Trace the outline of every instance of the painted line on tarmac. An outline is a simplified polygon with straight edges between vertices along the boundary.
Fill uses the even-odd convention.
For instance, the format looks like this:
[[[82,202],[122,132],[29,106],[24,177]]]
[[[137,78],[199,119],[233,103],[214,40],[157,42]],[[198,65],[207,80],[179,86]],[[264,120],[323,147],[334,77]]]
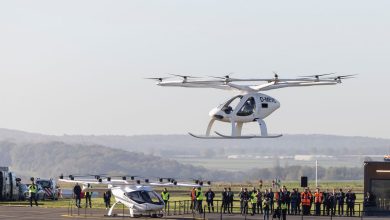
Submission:
[[[5,217],[10,218],[14,218],[16,216],[4,215],[0,215],[0,218]]]

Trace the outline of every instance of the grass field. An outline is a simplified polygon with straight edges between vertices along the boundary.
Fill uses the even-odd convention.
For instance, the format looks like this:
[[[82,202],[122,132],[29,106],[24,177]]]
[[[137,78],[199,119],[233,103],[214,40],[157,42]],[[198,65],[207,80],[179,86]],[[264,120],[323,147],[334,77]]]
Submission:
[[[194,158],[186,158],[178,157],[174,159],[181,163],[188,164],[196,166],[202,166],[209,169],[213,169],[231,171],[243,171],[255,168],[271,168],[275,166],[275,159],[265,159],[243,158],[234,159],[222,158],[204,158],[200,157]],[[324,167],[358,167],[363,164],[358,160],[324,160],[319,160],[319,166]],[[315,166],[315,161],[298,161],[291,159],[278,160],[281,166],[293,165],[308,166]]]

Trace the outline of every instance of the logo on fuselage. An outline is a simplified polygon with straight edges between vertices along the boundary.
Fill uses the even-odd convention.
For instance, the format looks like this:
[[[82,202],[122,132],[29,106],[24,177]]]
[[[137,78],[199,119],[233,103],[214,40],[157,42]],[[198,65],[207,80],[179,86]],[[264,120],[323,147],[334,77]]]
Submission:
[[[274,98],[268,97],[260,97],[260,101],[263,102],[271,102],[276,103],[276,100]]]

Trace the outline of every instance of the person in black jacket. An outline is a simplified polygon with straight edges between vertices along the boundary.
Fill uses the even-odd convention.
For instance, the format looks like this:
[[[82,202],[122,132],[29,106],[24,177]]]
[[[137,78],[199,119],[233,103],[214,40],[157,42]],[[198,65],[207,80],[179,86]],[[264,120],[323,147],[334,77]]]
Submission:
[[[226,212],[228,205],[228,195],[227,188],[224,188],[224,191],[222,193],[222,198],[221,213],[223,209],[223,213],[227,213]]]
[[[332,192],[329,192],[328,197],[328,204],[330,212],[331,215],[334,216],[336,212],[336,204],[337,202],[335,190],[333,188]],[[330,214],[328,213],[327,213],[328,215]]]
[[[326,191],[323,192],[323,203],[322,201],[323,207],[323,213],[324,217],[327,213],[329,213],[328,207],[329,209],[328,202],[328,197],[329,191],[327,188]]]
[[[353,216],[354,214],[354,209],[356,197],[355,193],[352,192],[350,188],[346,194],[346,200],[347,208],[346,213],[347,211],[347,216]]]
[[[81,191],[82,191],[80,186],[77,182],[75,186],[74,185],[73,194],[74,192],[76,206],[79,208],[81,208],[81,204],[80,206],[81,200]]]
[[[338,213],[339,217],[340,215],[344,215],[344,207],[345,193],[341,191],[343,190],[341,188],[337,194],[336,198],[338,205]]]
[[[234,197],[234,193],[232,192],[230,186],[228,189],[228,211],[230,214],[233,213],[233,207]]]
[[[243,202],[243,213],[241,213],[245,215],[248,214],[248,204],[250,197],[250,195],[246,187],[244,190],[243,196],[242,194]]]
[[[205,194],[207,204],[209,213],[210,213],[210,207],[212,208],[212,212],[214,212],[214,209],[213,200],[215,196],[215,194],[211,189],[210,187],[209,189]]]
[[[297,189],[294,188],[293,191],[290,196],[291,206],[291,214],[296,215],[299,213],[298,210],[298,200],[300,196],[298,192],[297,193]]]
[[[103,197],[106,209],[110,208],[111,204],[110,206],[111,196],[111,191],[109,190],[105,192],[104,191]]]

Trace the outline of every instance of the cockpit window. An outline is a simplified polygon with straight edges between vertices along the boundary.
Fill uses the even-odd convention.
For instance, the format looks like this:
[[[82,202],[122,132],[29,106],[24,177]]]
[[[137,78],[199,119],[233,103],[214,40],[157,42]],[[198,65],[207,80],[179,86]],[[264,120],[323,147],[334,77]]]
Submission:
[[[150,203],[159,205],[163,204],[163,203],[159,196],[153,191],[147,191],[141,190],[143,191],[135,191],[127,193],[127,196],[132,200],[140,204],[146,203]]]
[[[256,104],[255,103],[255,99],[252,97],[250,97],[244,104],[241,108],[237,113],[238,116],[248,116],[254,113]]]
[[[236,96],[226,102],[220,106],[222,111],[223,111],[227,114],[230,114],[236,107],[239,103],[243,96],[239,95],[240,96]]]

